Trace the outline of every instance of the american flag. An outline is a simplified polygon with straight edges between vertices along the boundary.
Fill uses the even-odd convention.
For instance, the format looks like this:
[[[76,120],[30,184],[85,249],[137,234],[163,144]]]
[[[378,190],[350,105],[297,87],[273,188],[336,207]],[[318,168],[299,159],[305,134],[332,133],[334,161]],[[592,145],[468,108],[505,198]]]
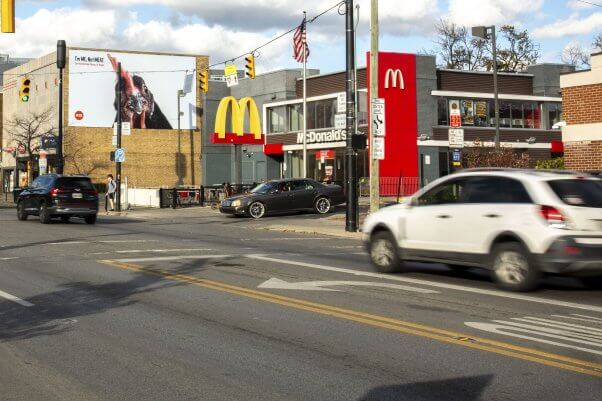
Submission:
[[[296,61],[301,63],[306,61],[310,54],[310,50],[307,44],[306,35],[306,20],[304,19],[303,21],[295,31],[293,38],[293,57]],[[303,53],[305,48],[305,54]]]

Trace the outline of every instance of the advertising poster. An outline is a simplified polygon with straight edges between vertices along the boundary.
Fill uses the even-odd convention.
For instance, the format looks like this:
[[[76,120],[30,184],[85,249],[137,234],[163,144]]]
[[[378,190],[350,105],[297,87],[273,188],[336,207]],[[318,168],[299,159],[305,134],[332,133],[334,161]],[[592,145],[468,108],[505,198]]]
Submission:
[[[129,123],[132,129],[177,129],[178,90],[183,89],[186,76],[194,71],[196,66],[195,57],[80,50],[69,50],[69,90],[68,121],[70,126],[91,127],[112,127],[117,120],[117,112],[121,113],[122,122]],[[180,107],[182,114],[180,118],[181,129],[196,129],[196,89],[180,97]],[[117,88],[117,70],[120,61],[122,82],[121,88]],[[117,104],[117,90],[121,91],[121,104]]]
[[[474,125],[474,114],[473,101],[471,100],[462,100],[461,103],[462,125]]]

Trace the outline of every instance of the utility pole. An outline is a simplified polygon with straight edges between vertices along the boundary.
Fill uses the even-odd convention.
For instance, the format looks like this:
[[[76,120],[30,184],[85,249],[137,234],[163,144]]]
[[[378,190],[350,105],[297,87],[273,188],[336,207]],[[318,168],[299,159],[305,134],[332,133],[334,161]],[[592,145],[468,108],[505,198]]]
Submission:
[[[378,58],[379,46],[379,32],[378,9],[378,0],[371,0],[371,39],[370,62],[370,91],[369,108],[372,104],[372,99],[379,98],[378,76],[379,70]],[[370,212],[373,213],[379,210],[380,203],[379,182],[379,160],[375,159],[374,150],[374,133],[371,126],[370,137]]]
[[[345,0],[346,24],[346,130],[347,134],[346,145],[346,167],[347,171],[346,178],[346,231],[353,232],[358,232],[358,217],[357,168],[357,153],[354,147],[355,143],[354,137],[356,136],[354,131],[355,125],[355,98],[354,83],[355,79],[354,74],[355,55],[354,46],[354,23],[353,0]]]
[[[492,42],[493,72],[494,100],[495,132],[495,147],[500,148],[500,137],[499,114],[498,84],[498,70],[497,55],[496,32],[496,27],[495,26],[480,26],[472,27],[472,36],[478,37],[486,40],[491,38]]]
[[[181,89],[177,91],[177,110],[178,118],[177,122],[178,142],[178,148],[176,162],[176,170],[178,178],[178,186],[183,184],[182,176],[183,170],[182,166],[181,141],[181,98],[185,96],[184,90]]]
[[[58,114],[58,135],[56,152],[57,156],[57,174],[63,174],[64,167],[63,146],[63,95],[63,72],[66,65],[66,42],[60,39],[57,43],[57,67],[59,70],[59,77],[58,81],[59,85]]]
[[[119,62],[118,67],[117,76],[118,74],[117,97],[118,112],[117,115],[117,149],[121,149],[122,145],[122,124],[121,105],[122,71],[121,62]],[[121,162],[116,160],[116,200],[115,198],[116,206],[116,211],[121,212]]]

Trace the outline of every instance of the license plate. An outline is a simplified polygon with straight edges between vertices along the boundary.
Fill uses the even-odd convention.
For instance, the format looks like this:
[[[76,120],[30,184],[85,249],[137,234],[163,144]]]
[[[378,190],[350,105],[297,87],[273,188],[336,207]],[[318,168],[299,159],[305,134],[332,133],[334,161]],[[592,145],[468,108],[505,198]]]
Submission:
[[[83,197],[84,196],[80,193],[73,193],[72,196],[72,198],[77,199],[82,199]]]

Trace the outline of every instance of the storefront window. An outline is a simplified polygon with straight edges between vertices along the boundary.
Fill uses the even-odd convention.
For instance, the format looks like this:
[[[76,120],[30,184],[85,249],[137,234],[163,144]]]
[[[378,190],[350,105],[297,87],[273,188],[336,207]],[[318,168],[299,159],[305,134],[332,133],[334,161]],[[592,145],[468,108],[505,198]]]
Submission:
[[[488,111],[487,102],[485,101],[474,101],[474,107],[475,111],[474,124],[476,126],[484,127],[488,126],[487,118],[488,114],[487,109]]]
[[[461,106],[461,111],[462,125],[465,126],[469,126],[474,125],[474,106],[473,108],[474,102],[471,100],[461,100],[460,104]]]
[[[285,122],[286,106],[280,106],[269,109],[268,114],[269,123],[268,124],[269,129],[269,133],[280,133],[285,132]]]
[[[511,127],[511,103],[507,102],[500,102],[499,109],[499,117],[500,119],[499,123],[500,127]],[[495,124],[495,119],[494,122]]]
[[[513,128],[524,128],[523,113],[523,104],[521,103],[511,103],[511,123]]]
[[[437,100],[438,125],[442,125],[445,126],[449,125],[449,121],[448,116],[449,114],[447,105],[448,103],[446,98],[439,97]]]
[[[549,123],[548,129],[552,129],[553,125],[561,121],[562,121],[562,112],[561,105],[559,104],[549,104],[548,107],[548,125]]]
[[[289,132],[297,132],[303,129],[302,125],[302,121],[303,109],[302,104],[296,104],[288,106],[288,110]]]

